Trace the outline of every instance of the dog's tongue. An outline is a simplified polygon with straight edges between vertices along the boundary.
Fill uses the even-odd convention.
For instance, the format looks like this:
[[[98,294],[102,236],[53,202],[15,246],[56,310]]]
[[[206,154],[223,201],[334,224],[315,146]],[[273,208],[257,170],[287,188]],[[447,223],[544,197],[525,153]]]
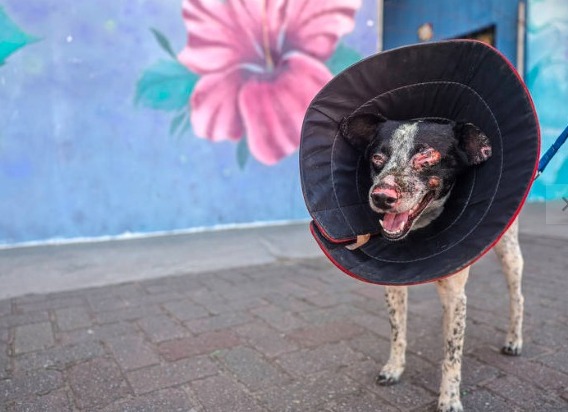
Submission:
[[[383,220],[383,228],[390,232],[396,232],[402,229],[407,222],[409,217],[409,211],[397,214],[391,213],[385,213]]]

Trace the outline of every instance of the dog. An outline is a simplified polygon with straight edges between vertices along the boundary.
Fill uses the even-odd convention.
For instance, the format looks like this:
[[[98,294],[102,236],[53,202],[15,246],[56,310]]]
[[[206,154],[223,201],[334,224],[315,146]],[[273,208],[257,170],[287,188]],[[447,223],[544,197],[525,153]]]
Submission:
[[[368,162],[372,183],[368,196],[369,205],[374,212],[381,215],[382,236],[393,242],[401,241],[411,232],[426,227],[439,217],[459,175],[469,168],[481,164],[491,157],[491,144],[487,136],[473,124],[438,119],[407,121],[391,121],[374,114],[362,113],[348,116],[340,123],[340,133],[353,147],[362,153]],[[442,374],[437,409],[444,412],[464,410],[460,399],[461,368],[466,318],[466,298],[465,289],[470,266],[453,275],[437,281],[436,286],[443,308],[444,357],[442,364]],[[502,352],[507,355],[520,355],[522,348],[523,297],[521,287],[523,260],[518,240],[518,223],[516,219],[494,248],[506,277],[510,294],[510,322]],[[385,286],[385,294],[391,328],[390,357],[377,376],[377,383],[381,385],[392,385],[399,381],[405,367],[407,300],[407,286]]]

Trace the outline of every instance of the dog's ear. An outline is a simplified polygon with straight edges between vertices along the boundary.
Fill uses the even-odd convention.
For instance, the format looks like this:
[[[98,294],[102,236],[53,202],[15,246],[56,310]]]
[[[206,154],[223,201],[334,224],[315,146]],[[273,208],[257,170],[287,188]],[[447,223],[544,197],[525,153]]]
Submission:
[[[362,113],[350,116],[343,119],[340,124],[340,133],[352,146],[361,151],[365,150],[374,136],[380,123],[385,122],[384,118],[378,115],[370,113]]]
[[[459,148],[466,154],[468,165],[477,165],[483,163],[491,157],[492,153],[492,148],[489,138],[476,126],[470,123],[457,122],[454,127],[454,132],[456,137],[459,141]]]

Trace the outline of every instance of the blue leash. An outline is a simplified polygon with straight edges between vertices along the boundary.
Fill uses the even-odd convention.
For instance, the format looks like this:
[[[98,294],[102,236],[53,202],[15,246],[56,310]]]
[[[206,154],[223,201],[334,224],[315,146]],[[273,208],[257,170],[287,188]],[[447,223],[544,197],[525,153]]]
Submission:
[[[552,145],[541,158],[538,165],[538,172],[535,178],[538,178],[547,166],[550,161],[555,155],[560,148],[566,141],[568,138],[568,126],[564,130]]]

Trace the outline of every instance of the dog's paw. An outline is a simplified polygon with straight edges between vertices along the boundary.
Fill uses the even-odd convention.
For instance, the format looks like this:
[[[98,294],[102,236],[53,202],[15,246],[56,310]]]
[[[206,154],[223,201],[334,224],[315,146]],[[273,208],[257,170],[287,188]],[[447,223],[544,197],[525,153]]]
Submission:
[[[522,350],[522,344],[520,344],[512,342],[507,342],[501,349],[501,353],[505,355],[512,356],[518,356],[521,354]]]
[[[460,401],[458,400],[454,400],[452,401],[445,402],[443,401],[439,401],[438,404],[436,411],[439,412],[463,412],[463,407]]]
[[[394,367],[388,364],[382,368],[382,369],[376,378],[376,384],[383,386],[388,386],[393,385],[399,382],[403,371],[404,367],[398,366]]]
[[[400,380],[400,376],[395,376],[388,374],[382,373],[382,372],[377,375],[376,380],[375,379],[376,384],[383,386],[390,386],[396,384],[401,381]]]

